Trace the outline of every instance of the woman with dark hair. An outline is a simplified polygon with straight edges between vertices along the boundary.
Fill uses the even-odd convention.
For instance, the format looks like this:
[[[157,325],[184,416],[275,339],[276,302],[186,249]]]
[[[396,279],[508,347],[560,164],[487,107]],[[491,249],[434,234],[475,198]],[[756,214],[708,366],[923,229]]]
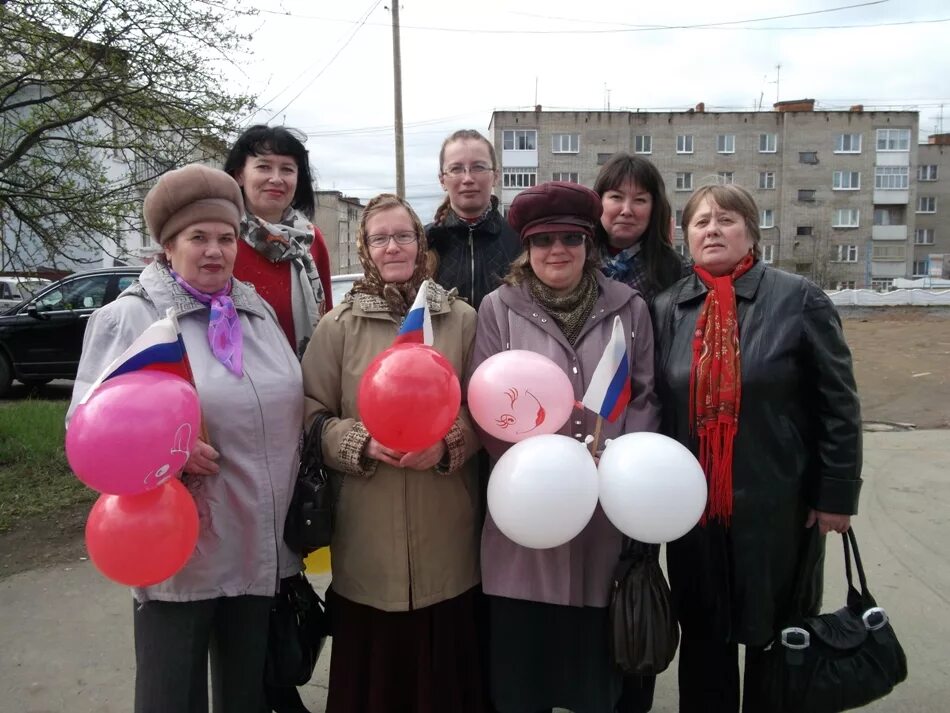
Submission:
[[[749,192],[732,184],[706,186],[693,193],[683,212],[684,236],[694,261],[694,273],[677,282],[654,300],[654,320],[657,343],[657,389],[662,405],[662,432],[690,448],[702,464],[710,488],[706,512],[699,525],[667,547],[667,561],[674,606],[680,619],[679,684],[681,713],[737,713],[740,708],[739,643],[745,646],[745,670],[741,709],[746,713],[769,711],[761,653],[790,609],[796,582],[806,570],[799,567],[800,552],[809,538],[848,530],[861,488],[861,417],[850,355],[836,309],[824,292],[805,278],[766,266],[760,258],[759,210]],[[794,605],[807,613],[817,609],[821,588],[819,567],[805,597]]]
[[[420,289],[426,289],[435,348],[449,360],[458,374],[463,374],[473,347],[476,324],[475,310],[429,278],[423,226],[407,202],[389,193],[369,200],[357,231],[358,252],[364,273],[344,299],[320,323],[302,361],[306,420],[310,423],[321,411],[328,415],[322,434],[323,457],[330,468],[337,497],[332,544],[332,584],[326,596],[333,637],[326,711],[330,713],[483,713],[485,707],[475,623],[476,592],[480,578],[478,563],[479,520],[473,455],[480,445],[464,404],[445,438],[425,450],[402,452],[382,445],[366,429],[357,404],[361,378],[373,359],[390,347]],[[425,418],[427,414],[405,414],[412,418]]]
[[[256,125],[249,128],[237,139],[227,158],[224,168],[241,186],[247,211],[242,222],[235,276],[254,285],[259,294],[274,308],[281,326],[293,349],[301,356],[321,315],[332,306],[329,254],[323,236],[312,222],[315,204],[307,149],[293,131],[286,128]]]
[[[496,155],[492,143],[476,130],[457,130],[444,141],[439,154],[439,180],[447,196],[435,213],[434,222],[425,227],[435,280],[448,289],[456,288],[460,296],[477,310],[485,295],[495,289],[507,273],[510,264],[520,252],[520,241],[498,209],[498,199],[491,192],[498,179]]]
[[[621,152],[616,154],[601,168],[594,185],[594,190],[601,198],[605,210],[597,227],[596,238],[604,254],[603,274],[635,288],[648,302],[657,294],[689,272],[688,262],[674,251],[671,245],[671,210],[662,177],[654,165],[643,158]]]

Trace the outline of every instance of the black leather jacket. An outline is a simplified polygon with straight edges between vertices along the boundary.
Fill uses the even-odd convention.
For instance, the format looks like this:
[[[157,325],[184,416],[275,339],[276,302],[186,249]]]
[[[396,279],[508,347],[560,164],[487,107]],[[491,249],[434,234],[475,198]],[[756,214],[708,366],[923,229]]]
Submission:
[[[503,277],[507,274],[511,263],[522,251],[520,238],[497,209],[497,199],[493,198],[493,207],[484,220],[476,226],[470,226],[449,210],[442,225],[430,224],[425,227],[429,249],[438,253],[439,263],[435,278],[445,289],[457,288],[458,294],[477,310],[483,298],[499,286]]]
[[[790,600],[808,508],[851,515],[857,512],[862,462],[860,410],[850,355],[835,306],[820,289],[803,278],[758,263],[735,282],[739,326],[742,387],[738,431],[734,444],[733,477],[734,512],[730,529],[701,525],[668,547],[668,571],[683,630],[695,636],[723,636],[739,642],[759,646],[769,641]],[[662,432],[697,452],[697,443],[690,430],[688,400],[692,337],[708,289],[691,274],[660,294],[653,305],[657,365],[656,384],[662,407]],[[803,602],[806,609],[818,603]]]

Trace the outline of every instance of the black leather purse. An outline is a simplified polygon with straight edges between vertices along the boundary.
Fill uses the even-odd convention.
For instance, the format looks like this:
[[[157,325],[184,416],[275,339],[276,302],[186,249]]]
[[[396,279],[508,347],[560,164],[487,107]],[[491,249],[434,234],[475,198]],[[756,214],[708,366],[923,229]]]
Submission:
[[[625,674],[655,675],[665,670],[674,658],[679,642],[679,628],[671,603],[671,592],[658,561],[660,546],[625,539],[621,557],[615,569],[609,609],[611,652],[616,663]]]
[[[324,425],[330,414],[326,412],[319,412],[315,418],[304,440],[299,469],[289,509],[285,520],[284,541],[293,550],[305,556],[316,550],[330,545],[333,527],[333,507],[335,503],[328,472],[324,465],[322,453],[322,433]]]
[[[853,528],[842,536],[848,590],[846,607],[832,613],[810,616],[792,615],[763,654],[769,683],[770,711],[777,713],[835,713],[863,706],[886,695],[908,675],[906,657],[884,609],[879,607],[869,591]],[[808,576],[807,563],[817,559],[807,551],[803,559],[805,571],[800,573],[797,588],[801,589]],[[852,551],[861,589],[855,589],[852,578]],[[817,524],[811,537],[818,542]],[[792,602],[801,602],[800,591]],[[815,544],[808,548],[813,553]]]
[[[268,686],[282,688],[305,685],[312,676],[315,666],[329,633],[329,622],[324,603],[316,593],[303,573],[281,580],[280,589],[273,601],[271,610],[265,666],[265,682]]]

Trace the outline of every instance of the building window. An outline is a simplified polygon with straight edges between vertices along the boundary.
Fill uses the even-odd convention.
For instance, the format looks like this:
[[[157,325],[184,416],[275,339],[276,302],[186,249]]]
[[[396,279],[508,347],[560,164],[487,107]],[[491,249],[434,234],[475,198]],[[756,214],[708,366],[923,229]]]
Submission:
[[[813,226],[797,226],[796,231],[796,236],[811,236],[813,231]]]
[[[502,181],[503,188],[525,188],[535,186],[537,182],[537,168],[531,167],[526,168],[518,167],[511,167],[509,168],[503,168]]]
[[[763,245],[762,248],[762,259],[764,263],[768,264],[772,264],[774,261],[774,245]]]
[[[684,243],[680,242],[674,245],[675,251],[681,256],[686,256],[686,247]]]
[[[676,139],[676,153],[681,154],[693,154],[693,135],[678,135]]]
[[[735,153],[735,135],[729,134],[722,134],[717,136],[717,152],[728,154]]]
[[[601,166],[607,163],[613,155],[613,153],[597,153],[597,165]]]
[[[507,130],[503,132],[503,150],[527,151],[528,150],[532,151],[537,150],[537,130]]]
[[[718,179],[718,183],[722,185],[734,183],[734,172],[730,171],[722,171],[717,174]]]
[[[909,183],[909,169],[905,166],[875,166],[875,189],[888,190],[907,190]]]
[[[934,181],[938,180],[938,165],[920,165],[918,168],[918,181]]]
[[[858,256],[858,245],[838,245],[837,248],[836,262],[857,262]]]
[[[917,228],[915,231],[914,243],[917,245],[933,245],[935,237],[935,228]]]
[[[903,206],[876,206],[873,211],[872,225],[881,226],[902,226],[906,225],[906,208]]]
[[[833,190],[860,190],[860,172],[856,171],[835,171],[833,174]]]
[[[552,139],[552,153],[579,153],[579,134],[553,134]]]
[[[859,209],[851,208],[837,209],[833,220],[832,227],[839,228],[855,228],[859,227]]]
[[[906,256],[906,249],[905,245],[894,245],[874,244],[872,247],[872,260],[897,262],[898,261],[904,261]]]
[[[853,279],[848,281],[837,281],[835,288],[837,290],[844,290],[848,289],[852,290],[856,288],[856,283]]]
[[[683,209],[676,209],[674,214],[675,222],[676,227],[681,229],[682,227]]]
[[[576,172],[554,172],[552,176],[552,180],[557,181],[567,182],[574,183],[579,183],[579,174]]]
[[[817,152],[813,151],[809,151],[805,152],[799,152],[799,162],[803,164],[808,164],[815,165],[819,163],[818,156]]]
[[[634,143],[634,151],[638,154],[652,154],[652,137],[649,135],[636,135]]]
[[[878,151],[909,151],[910,141],[910,129],[878,129],[876,133],[877,139],[876,147]]]
[[[774,228],[774,213],[773,209],[765,209],[760,211],[760,221],[759,228]]]
[[[871,289],[880,292],[892,291],[894,289],[893,284],[893,278],[876,278],[871,280]]]
[[[839,134],[836,136],[834,153],[861,153],[862,138],[861,134]]]
[[[927,259],[920,260],[914,261],[913,266],[913,271],[912,273],[914,277],[928,276],[929,272],[929,260]]]
[[[777,134],[764,133],[759,135],[759,153],[776,153],[777,147]]]
[[[798,201],[803,202],[814,202],[816,195],[816,191],[813,189],[798,189]]]
[[[930,196],[919,196],[917,203],[917,213],[936,213],[936,197]]]
[[[759,172],[759,189],[766,190],[775,190],[775,172],[766,171],[764,172]]]
[[[690,172],[678,172],[675,176],[675,190],[680,191],[685,191],[692,190],[693,180],[693,174]]]

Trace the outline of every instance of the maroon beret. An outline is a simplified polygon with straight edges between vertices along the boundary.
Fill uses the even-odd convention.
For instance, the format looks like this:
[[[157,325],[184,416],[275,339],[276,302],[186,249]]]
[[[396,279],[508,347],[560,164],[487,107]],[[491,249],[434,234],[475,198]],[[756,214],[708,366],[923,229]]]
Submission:
[[[523,242],[531,235],[548,232],[583,232],[589,236],[593,236],[595,226],[602,214],[602,204],[598,194],[582,185],[570,182],[552,181],[528,188],[518,193],[508,210],[507,219],[512,228],[520,234]]]

